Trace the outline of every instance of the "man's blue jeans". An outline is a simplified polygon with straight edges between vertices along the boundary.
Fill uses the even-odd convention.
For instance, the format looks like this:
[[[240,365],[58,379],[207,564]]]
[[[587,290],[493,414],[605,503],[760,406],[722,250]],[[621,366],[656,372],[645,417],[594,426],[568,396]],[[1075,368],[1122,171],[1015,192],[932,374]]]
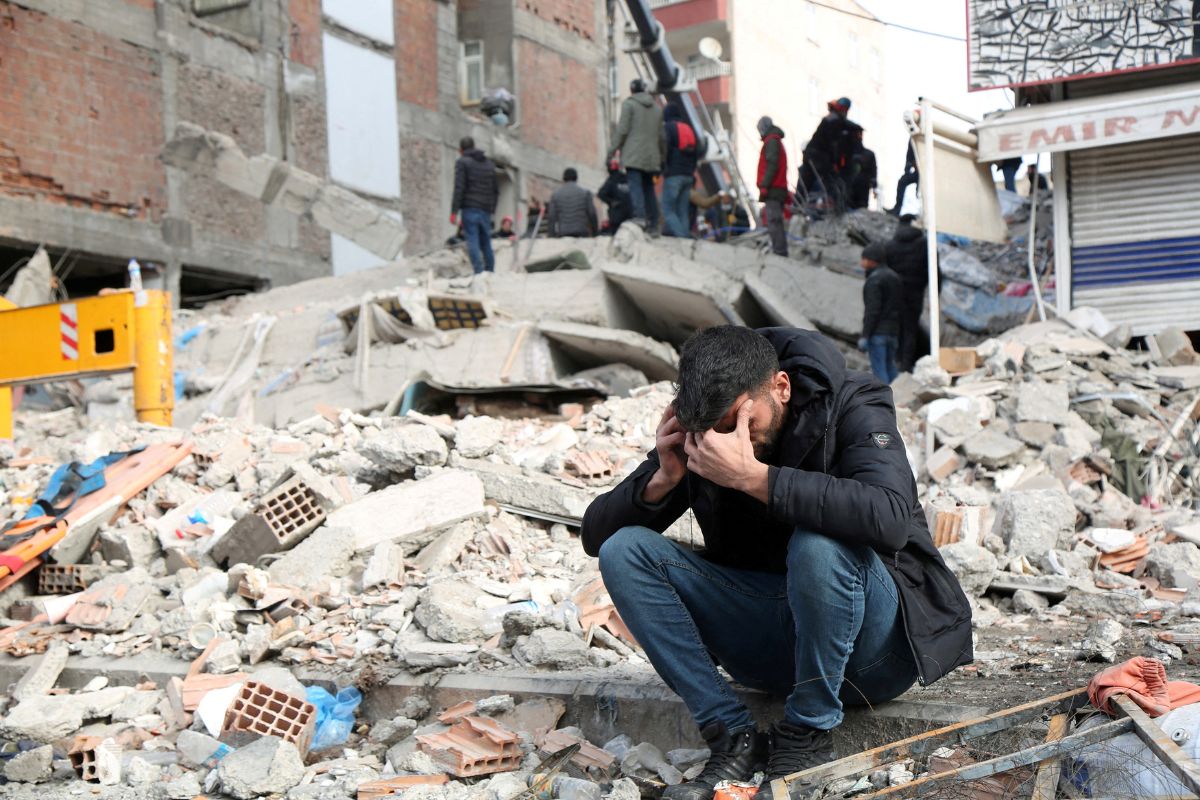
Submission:
[[[871,335],[867,341],[867,352],[873,374],[882,381],[889,384],[898,376],[898,370],[896,360],[899,344],[898,337],[887,335]]]
[[[672,175],[664,179],[662,198],[663,212],[667,235],[683,238],[690,238],[690,232],[688,208],[690,193],[694,180],[691,175]]]
[[[631,205],[634,218],[646,221],[647,230],[656,230],[658,226],[658,205],[654,185],[654,173],[628,167],[627,174]]]
[[[469,258],[472,264],[474,273],[478,274],[484,271],[494,272],[494,256],[491,243],[492,221],[491,215],[482,209],[474,208],[463,208],[462,213],[463,228],[466,240]]]
[[[714,564],[645,527],[623,527],[601,546],[599,560],[604,582],[618,610],[661,678],[684,700],[699,727],[719,720],[731,731],[755,724],[752,716],[717,669],[718,664],[742,685],[786,697],[785,721],[827,730],[838,726],[843,718],[843,704],[879,703],[900,695],[915,682],[916,671],[902,622],[897,587],[871,548],[845,545],[819,534],[797,530],[789,541],[786,574],[749,571]]]

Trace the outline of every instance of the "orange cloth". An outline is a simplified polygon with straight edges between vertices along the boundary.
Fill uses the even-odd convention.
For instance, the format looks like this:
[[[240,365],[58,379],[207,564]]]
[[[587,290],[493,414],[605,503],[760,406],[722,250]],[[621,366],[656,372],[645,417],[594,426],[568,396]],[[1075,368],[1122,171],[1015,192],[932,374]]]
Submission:
[[[1173,709],[1200,701],[1200,685],[1182,681],[1167,681],[1165,666],[1159,661],[1144,657],[1135,657],[1121,664],[1105,669],[1094,676],[1088,686],[1089,699],[1092,705],[1110,715],[1114,715],[1114,711],[1108,704],[1109,699],[1118,694],[1126,694],[1151,717],[1160,716]]]

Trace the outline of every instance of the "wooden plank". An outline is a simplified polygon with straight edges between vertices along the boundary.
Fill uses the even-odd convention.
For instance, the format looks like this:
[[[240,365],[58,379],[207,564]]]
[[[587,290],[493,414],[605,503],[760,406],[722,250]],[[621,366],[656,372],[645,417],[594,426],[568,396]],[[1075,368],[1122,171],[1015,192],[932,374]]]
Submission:
[[[788,783],[823,784],[841,778],[848,778],[910,756],[929,753],[948,742],[960,742],[1001,731],[1040,718],[1048,711],[1053,714],[1068,712],[1088,704],[1086,689],[1076,689],[1005,709],[990,715],[943,727],[932,731],[859,753],[772,781],[771,786],[774,800],[788,800]]]
[[[1139,706],[1125,695],[1115,695],[1110,701],[1133,725],[1134,731],[1143,742],[1189,790],[1200,795],[1200,768]]]
[[[1132,719],[1125,718],[1104,724],[1053,742],[1047,742],[1009,754],[944,772],[923,777],[908,783],[890,787],[867,795],[860,795],[858,800],[877,800],[894,797],[915,797],[1031,764],[1063,755],[1131,731],[1134,727]]]
[[[1062,766],[1060,758],[1042,760],[1037,771],[1031,800],[1053,800],[1056,796]],[[1045,742],[1053,742],[1062,739],[1067,729],[1068,715],[1059,713],[1051,718]]]

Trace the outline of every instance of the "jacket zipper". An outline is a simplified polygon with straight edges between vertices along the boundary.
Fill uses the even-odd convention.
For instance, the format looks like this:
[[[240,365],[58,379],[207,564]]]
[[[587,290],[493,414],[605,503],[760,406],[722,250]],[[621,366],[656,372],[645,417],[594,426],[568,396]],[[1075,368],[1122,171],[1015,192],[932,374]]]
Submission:
[[[925,675],[922,662],[913,643],[908,623],[902,592],[898,592],[898,603],[900,607],[902,622],[905,632],[905,637],[908,643],[918,675],[918,683],[923,687],[927,686]],[[896,571],[899,572],[899,551],[895,551],[893,558]]]

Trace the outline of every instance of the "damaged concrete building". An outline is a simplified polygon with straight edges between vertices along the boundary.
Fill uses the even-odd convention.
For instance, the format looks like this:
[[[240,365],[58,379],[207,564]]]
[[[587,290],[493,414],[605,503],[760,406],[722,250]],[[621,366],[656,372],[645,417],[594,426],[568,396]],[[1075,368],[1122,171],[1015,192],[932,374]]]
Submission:
[[[11,89],[0,102],[0,260],[11,265],[44,244],[73,297],[124,284],[124,263],[130,256],[161,268],[147,271],[147,284],[166,287],[185,303],[362,268],[387,261],[304,215],[238,192],[212,177],[165,163],[157,156],[183,122],[230,137],[247,157],[265,156],[358,195],[407,227],[406,253],[426,251],[454,232],[447,221],[459,138],[470,134],[496,161],[501,174],[500,215],[516,216],[532,196],[545,201],[566,165],[576,166],[585,185],[599,185],[609,107],[604,4],[596,0],[295,0],[280,4],[249,0],[97,0],[77,5],[43,0],[0,1],[0,32],[4,43],[0,82]]]

